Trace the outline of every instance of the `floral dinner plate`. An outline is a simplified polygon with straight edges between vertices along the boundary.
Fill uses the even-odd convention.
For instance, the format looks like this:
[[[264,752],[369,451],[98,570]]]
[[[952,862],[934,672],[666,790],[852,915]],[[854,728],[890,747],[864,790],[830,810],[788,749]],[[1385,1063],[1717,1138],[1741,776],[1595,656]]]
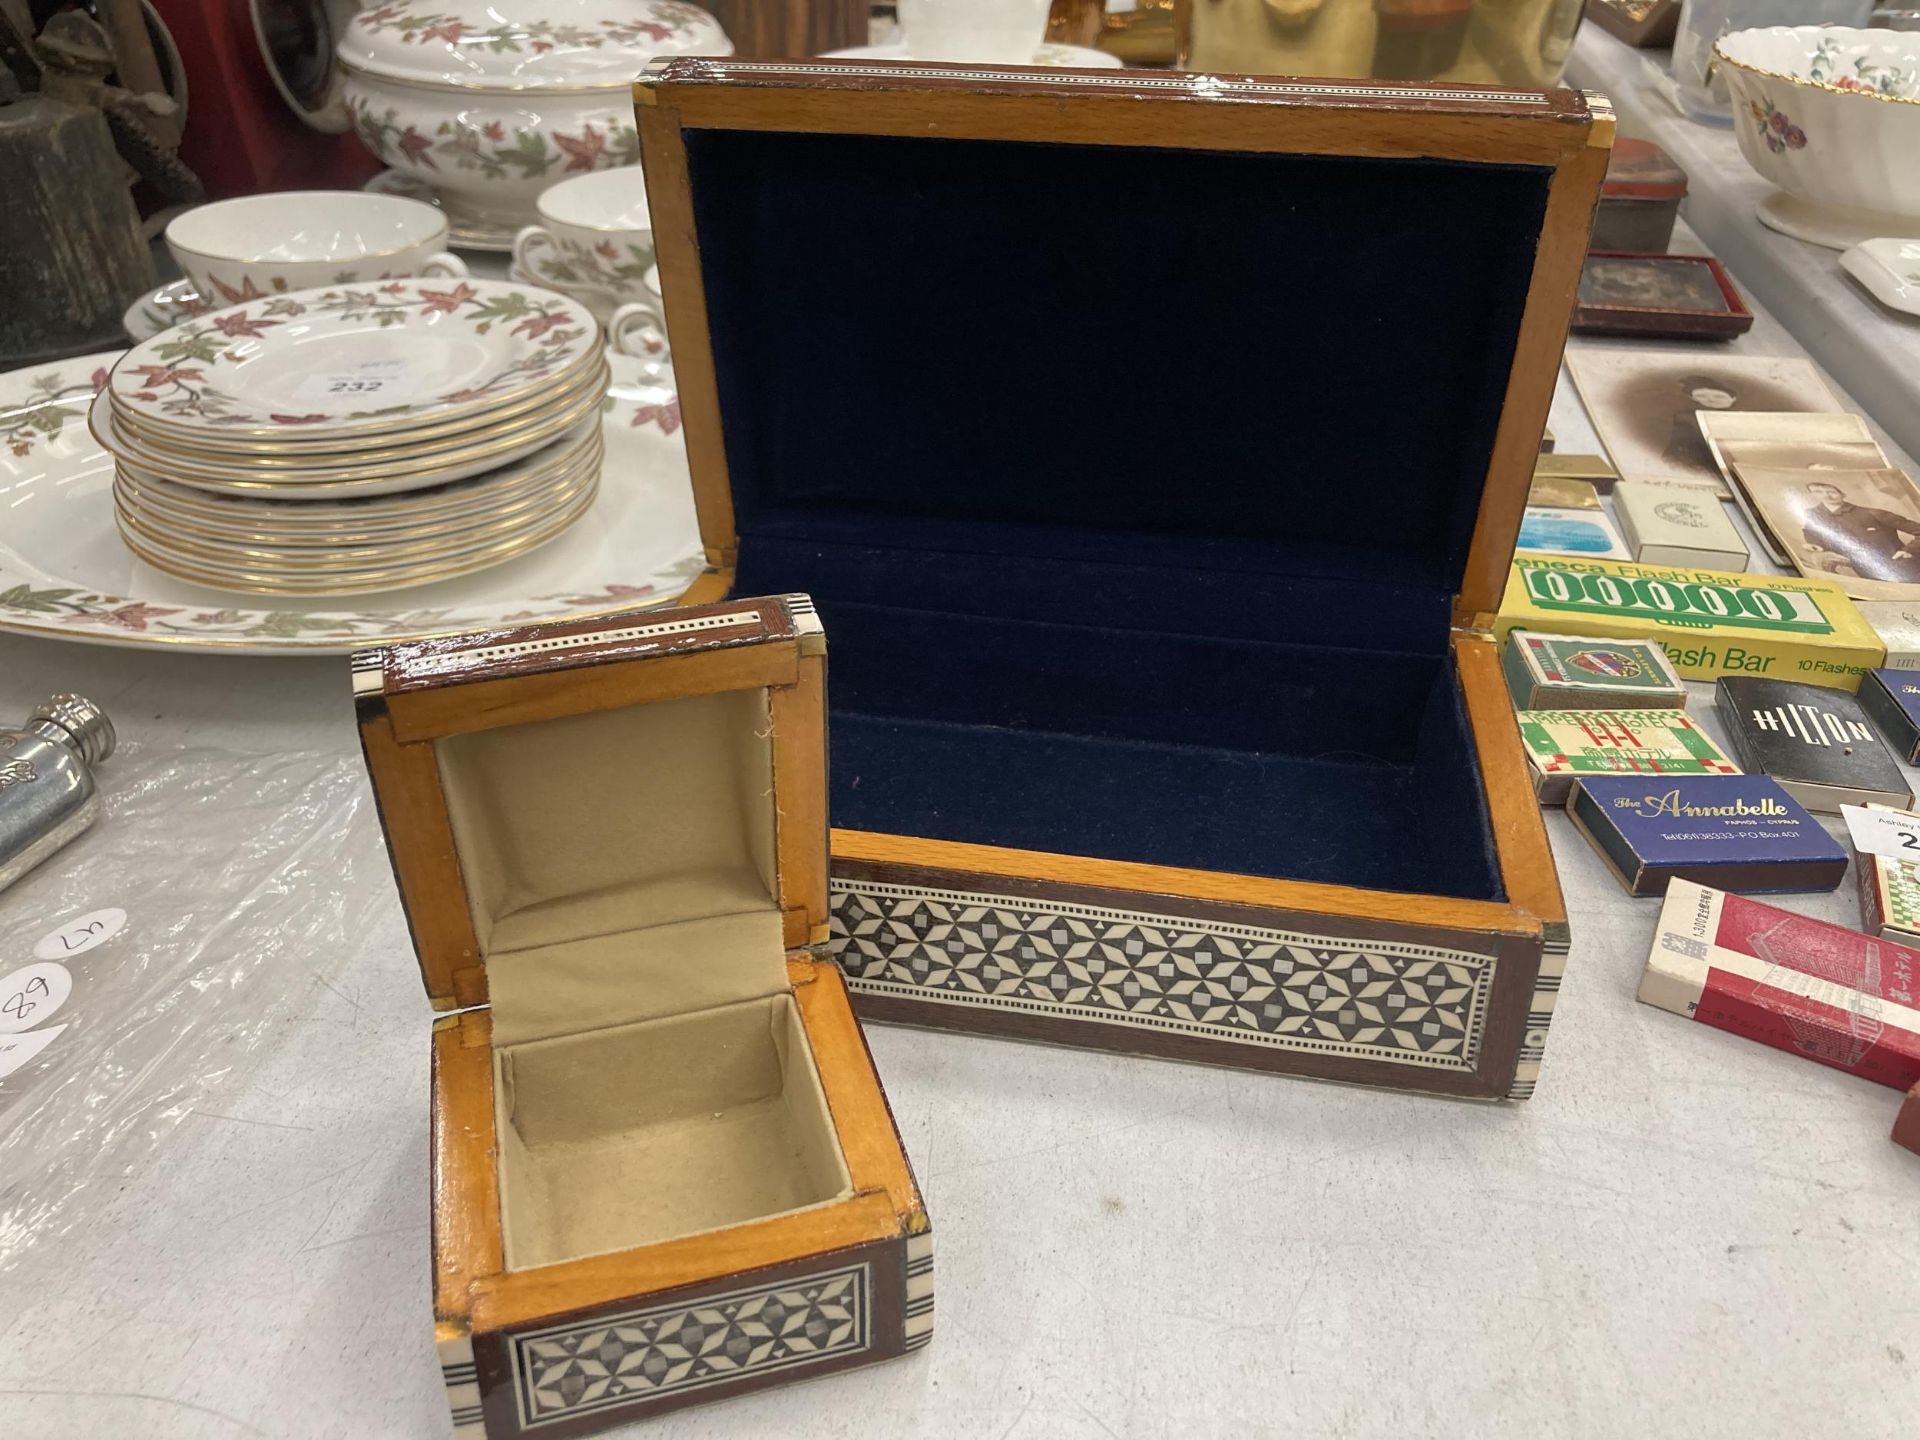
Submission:
[[[143,425],[216,445],[222,436],[386,435],[490,410],[574,377],[597,359],[601,349],[598,323],[583,306],[556,293],[482,279],[415,278],[299,291],[228,307],[168,330],[131,349],[113,371],[107,393],[114,410]]]
[[[601,490],[589,513],[562,536],[535,552],[471,575],[385,596],[260,600],[175,579],[134,558],[115,532],[111,458],[88,433],[84,413],[121,354],[112,352],[0,374],[0,514],[0,630],[100,643],[240,654],[342,654],[363,646],[527,621],[580,617],[673,600],[704,568],[680,428],[678,400],[670,388],[647,380],[638,361],[610,355],[615,377],[601,416],[606,455]]]

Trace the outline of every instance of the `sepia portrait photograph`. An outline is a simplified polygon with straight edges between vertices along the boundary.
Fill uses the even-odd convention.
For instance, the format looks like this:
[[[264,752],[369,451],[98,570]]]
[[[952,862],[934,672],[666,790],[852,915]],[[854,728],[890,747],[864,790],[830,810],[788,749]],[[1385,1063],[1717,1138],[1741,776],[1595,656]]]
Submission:
[[[1577,298],[1580,305],[1729,313],[1732,307],[1710,266],[1696,259],[1677,257],[1591,256],[1584,265]]]
[[[1701,411],[1819,412],[1840,410],[1838,402],[1809,361],[1781,358],[1673,356],[1665,352],[1615,350],[1569,353],[1567,363],[1583,403],[1616,468],[1624,475],[1683,477],[1718,481],[1721,474],[1696,418]]]
[[[1920,599],[1920,490],[1902,469],[1830,471],[1742,467],[1738,476],[1749,500],[1802,574],[1833,579],[1852,597],[1863,599]]]

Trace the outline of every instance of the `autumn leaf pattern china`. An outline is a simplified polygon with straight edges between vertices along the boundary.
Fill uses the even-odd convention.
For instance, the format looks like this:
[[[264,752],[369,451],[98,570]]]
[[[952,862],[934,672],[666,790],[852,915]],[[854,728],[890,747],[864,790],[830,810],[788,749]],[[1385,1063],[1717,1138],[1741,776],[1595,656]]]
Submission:
[[[226,437],[395,432],[503,406],[537,388],[562,384],[600,361],[599,328],[590,312],[559,294],[492,281],[414,279],[308,290],[227,308],[175,327],[132,349],[116,369],[108,392],[115,415],[217,449]]]
[[[85,415],[92,435],[114,457],[113,518],[126,548],[150,566],[191,582],[242,592],[296,595],[382,592],[429,584],[520,556],[560,535],[596,503],[604,441],[596,418],[611,378],[595,318],[578,304],[550,291],[495,281],[418,279],[293,291],[197,316],[137,346],[117,362]],[[414,492],[436,491],[439,503],[422,508]]]
[[[711,14],[674,0],[388,0],[361,11],[350,23],[338,49],[353,126],[364,145],[395,172],[432,186],[458,232],[514,229],[536,221],[535,200],[545,188],[569,176],[638,163],[630,90],[632,81],[656,55],[729,55],[733,47]]]
[[[361,192],[284,192],[241,197],[198,206],[172,219],[165,232],[167,246],[195,293],[208,306],[232,304],[317,286],[382,281],[418,275],[465,277],[466,263],[446,251],[450,228],[444,215],[432,205],[399,196]]]
[[[495,474],[375,497],[337,494],[289,503],[272,492],[216,493],[133,467],[116,488],[115,462],[86,424],[88,409],[106,390],[122,355],[110,353],[0,375],[0,504],[10,521],[0,532],[0,629],[105,643],[235,653],[343,653],[371,642],[427,637],[519,621],[584,616],[672,600],[703,568],[674,394],[625,356],[610,356],[611,385],[584,429]],[[278,591],[270,602],[235,594],[250,589]]]

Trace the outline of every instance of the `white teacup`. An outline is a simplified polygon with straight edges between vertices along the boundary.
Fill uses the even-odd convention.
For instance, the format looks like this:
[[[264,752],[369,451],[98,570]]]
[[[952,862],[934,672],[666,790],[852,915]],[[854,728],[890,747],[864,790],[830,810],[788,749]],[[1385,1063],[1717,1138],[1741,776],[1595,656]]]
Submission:
[[[909,57],[916,61],[939,60],[1031,64],[1045,35],[1051,0],[898,0],[897,10]]]
[[[640,298],[624,304],[612,312],[606,324],[608,340],[615,351],[634,357],[663,372],[671,365],[671,354],[666,333],[666,324],[657,266],[648,268],[639,291]]]
[[[175,218],[166,229],[166,245],[200,297],[213,305],[226,305],[281,292],[331,284],[425,275],[466,276],[466,264],[446,251],[448,221],[434,206],[399,196],[349,191],[272,193],[220,201],[197,207]]]
[[[646,277],[654,263],[654,246],[643,173],[637,165],[583,174],[555,185],[540,194],[536,203],[542,223],[521,228],[513,243],[514,265],[532,280],[568,291],[587,291],[582,300],[602,299],[597,309],[604,319],[615,306],[647,299]]]

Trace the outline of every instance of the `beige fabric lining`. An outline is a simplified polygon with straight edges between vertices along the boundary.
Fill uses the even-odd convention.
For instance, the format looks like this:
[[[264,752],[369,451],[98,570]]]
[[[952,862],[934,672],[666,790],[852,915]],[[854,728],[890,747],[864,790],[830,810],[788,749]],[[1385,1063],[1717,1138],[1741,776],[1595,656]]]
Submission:
[[[771,729],[766,691],[752,690],[686,698],[463,734],[436,742],[439,768],[487,978],[492,1012],[499,1189],[506,1266],[517,1270],[624,1249],[826,1203],[851,1193],[851,1181],[788,980],[776,874]]]
[[[767,692],[757,689],[691,697],[462,734],[436,742],[437,757],[476,932],[487,969],[496,1043],[500,1045],[680,1013],[712,1004],[783,992],[786,981],[774,862],[775,826]]]
[[[508,1269],[523,1269],[638,1246],[800,1209],[851,1195],[852,1187],[808,1041],[790,993],[664,1019],[536,1041],[496,1050],[496,1103],[505,1259]]]

